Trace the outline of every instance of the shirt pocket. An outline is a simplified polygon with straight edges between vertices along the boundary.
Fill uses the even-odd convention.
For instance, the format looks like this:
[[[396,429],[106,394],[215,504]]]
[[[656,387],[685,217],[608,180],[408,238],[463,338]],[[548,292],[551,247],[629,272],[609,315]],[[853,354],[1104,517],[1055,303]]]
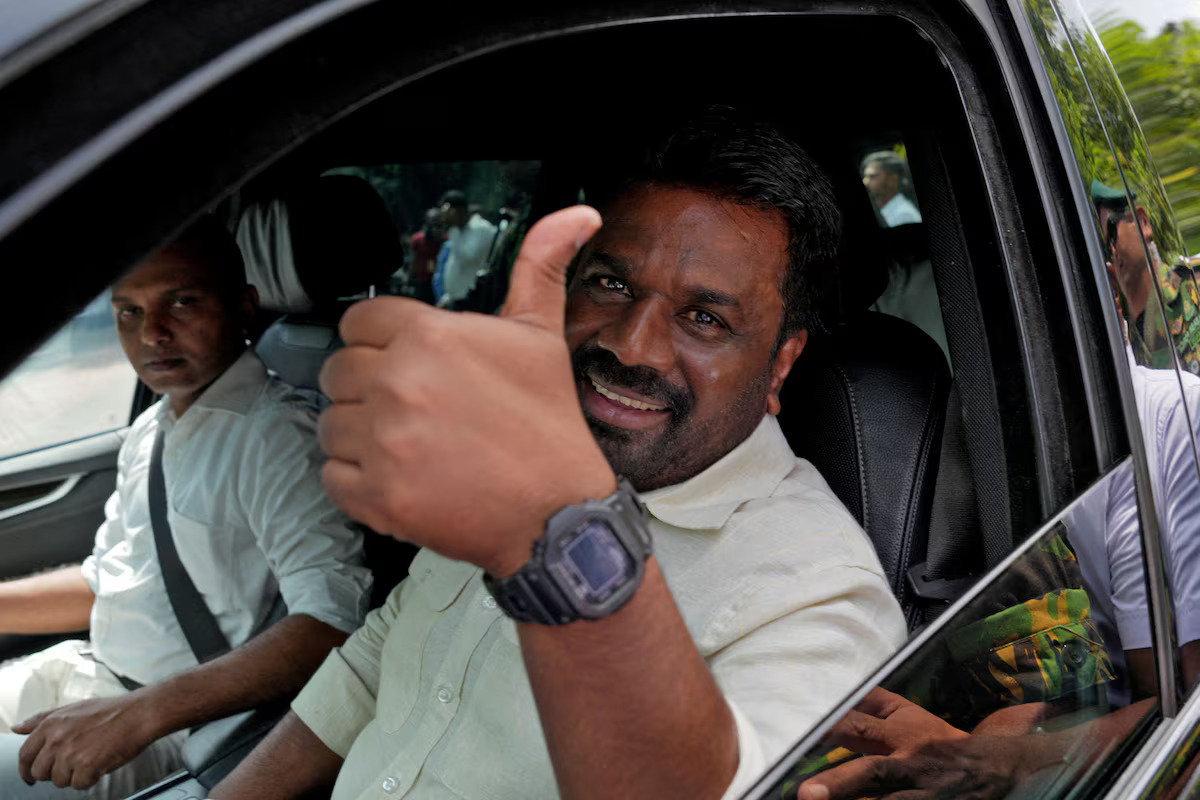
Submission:
[[[461,593],[478,568],[466,563],[449,560],[423,549],[410,565],[409,578],[402,591],[399,611],[391,623],[381,654],[382,673],[377,697],[377,722],[385,733],[395,733],[407,722],[414,709],[420,688],[427,641],[437,624],[444,619],[446,610]],[[431,664],[431,668],[436,671],[438,664]]]
[[[172,510],[169,515],[172,536],[181,562],[190,578],[214,616],[239,613],[236,588],[239,584],[238,563],[234,549],[234,532],[232,528],[198,521]]]
[[[553,771],[513,624],[507,620],[501,620],[486,639],[487,646],[476,655],[484,659],[448,732],[444,747],[434,751],[429,766],[446,787],[465,800],[500,800],[516,797],[535,799],[558,797]]]

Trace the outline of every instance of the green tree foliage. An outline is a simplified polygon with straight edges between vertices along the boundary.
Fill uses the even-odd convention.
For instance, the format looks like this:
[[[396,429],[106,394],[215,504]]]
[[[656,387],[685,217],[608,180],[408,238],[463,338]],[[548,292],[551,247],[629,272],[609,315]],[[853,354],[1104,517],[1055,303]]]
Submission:
[[[1097,31],[1138,119],[1189,255],[1200,255],[1200,24],[1188,20],[1169,25],[1156,35],[1144,31],[1137,23],[1110,16],[1096,21]]]

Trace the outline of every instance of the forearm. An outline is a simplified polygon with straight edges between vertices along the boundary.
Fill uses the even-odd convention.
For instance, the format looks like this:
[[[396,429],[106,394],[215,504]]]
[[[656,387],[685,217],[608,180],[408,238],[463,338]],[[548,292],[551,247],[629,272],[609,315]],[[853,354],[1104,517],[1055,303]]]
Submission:
[[[737,735],[732,714],[689,634],[654,558],[649,561],[643,586],[625,607],[605,620],[560,626],[520,625],[520,642],[562,798],[580,800],[595,797],[651,798],[679,796],[702,800],[720,797],[731,782],[738,765]]]
[[[145,712],[155,733],[160,736],[204,722],[233,714],[293,695],[305,684],[331,650],[346,639],[345,633],[305,615],[297,614],[285,618],[245,644],[218,658],[159,683],[139,689],[130,696]]]
[[[265,800],[291,798],[301,798],[323,792],[325,796],[335,780],[343,760],[325,745],[294,713],[289,712],[268,736],[239,765],[233,772],[212,789],[209,796],[215,800],[235,800],[239,798],[251,798]]]
[[[79,566],[71,566],[28,577],[0,583],[0,632],[28,634],[43,633],[61,633],[84,630],[89,627],[91,611],[95,596],[85,580]]]

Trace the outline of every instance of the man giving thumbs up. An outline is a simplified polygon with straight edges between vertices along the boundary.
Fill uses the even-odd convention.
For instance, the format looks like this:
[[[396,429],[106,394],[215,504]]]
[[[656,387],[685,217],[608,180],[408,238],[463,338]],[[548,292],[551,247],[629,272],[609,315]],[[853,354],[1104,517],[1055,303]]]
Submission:
[[[810,464],[793,456],[776,421],[781,385],[805,344],[830,278],[840,219],[828,181],[802,151],[771,127],[712,108],[673,130],[623,164],[607,165],[587,195],[604,216],[583,205],[550,214],[530,229],[518,258],[504,311],[496,317],[437,310],[411,300],[384,297],[357,305],[342,320],[345,349],[330,359],[321,381],[334,404],[320,420],[327,492],[355,519],[424,548],[386,604],[321,667],[275,732],[215,791],[213,798],[295,797],[333,784],[333,798],[714,798],[734,796],[904,639],[904,622],[868,540]]]

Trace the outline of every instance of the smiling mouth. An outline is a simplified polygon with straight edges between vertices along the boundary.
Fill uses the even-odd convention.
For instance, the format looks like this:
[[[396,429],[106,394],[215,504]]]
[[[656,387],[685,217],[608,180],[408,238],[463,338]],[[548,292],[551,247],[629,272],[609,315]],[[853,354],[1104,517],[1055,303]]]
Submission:
[[[668,406],[660,405],[656,405],[626,397],[604,387],[595,381],[589,378],[589,380],[597,393],[606,398],[612,401],[636,410],[651,411],[665,411]]]

